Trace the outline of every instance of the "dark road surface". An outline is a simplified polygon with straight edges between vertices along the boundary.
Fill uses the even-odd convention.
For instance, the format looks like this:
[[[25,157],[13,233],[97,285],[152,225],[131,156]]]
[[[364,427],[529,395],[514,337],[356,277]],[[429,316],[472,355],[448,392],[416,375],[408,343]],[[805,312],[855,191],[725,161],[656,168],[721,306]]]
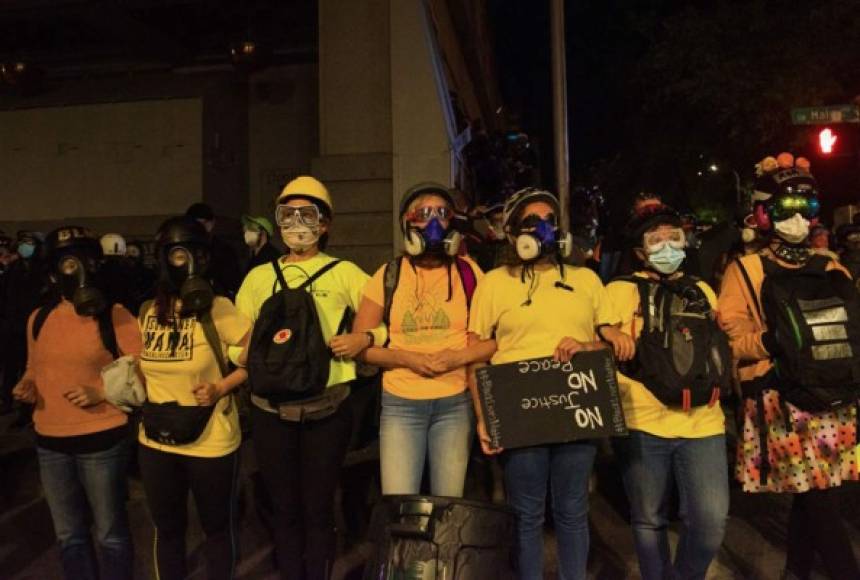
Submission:
[[[17,429],[9,426],[12,415],[0,416],[0,580],[42,580],[61,579],[58,550],[55,546],[50,517],[39,483],[31,429]],[[733,484],[730,518],[723,547],[707,578],[714,580],[735,579],[778,580],[784,559],[785,531],[791,498],[774,495],[750,496]],[[590,579],[615,580],[639,578],[619,475],[608,453],[602,453],[596,466],[590,516],[592,535],[589,574]],[[367,483],[375,480],[376,464],[370,462],[346,469],[344,477],[345,492],[339,495],[340,528],[348,531],[342,541],[342,556],[335,568],[335,578],[360,578],[360,550],[354,547],[356,536],[360,536],[374,492],[367,493]],[[248,476],[254,469],[253,457],[246,444],[243,451],[241,554],[238,577],[242,579],[277,579],[272,567],[272,554],[267,532],[254,506],[253,483]],[[140,479],[131,475],[129,509],[136,549],[135,570],[137,579],[152,579],[152,533]],[[842,488],[843,506],[856,552],[860,556],[860,485],[852,484]],[[201,532],[192,522],[188,544],[195,578],[203,579],[199,555]],[[555,578],[555,555],[552,541],[547,541],[547,578]],[[476,496],[475,481],[469,481],[470,495]],[[677,538],[677,522],[673,527],[673,543]],[[359,489],[350,496],[350,489],[353,485]],[[552,530],[547,529],[547,538],[551,540]]]

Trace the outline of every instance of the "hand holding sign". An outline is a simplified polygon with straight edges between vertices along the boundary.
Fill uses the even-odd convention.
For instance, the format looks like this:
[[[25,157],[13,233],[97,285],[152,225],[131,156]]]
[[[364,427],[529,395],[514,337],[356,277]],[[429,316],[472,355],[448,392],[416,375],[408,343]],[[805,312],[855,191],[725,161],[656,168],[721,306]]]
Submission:
[[[513,448],[627,434],[617,386],[616,370],[612,354],[607,348],[591,351],[580,351],[566,364],[549,357],[479,368],[476,375],[488,444],[485,449]]]

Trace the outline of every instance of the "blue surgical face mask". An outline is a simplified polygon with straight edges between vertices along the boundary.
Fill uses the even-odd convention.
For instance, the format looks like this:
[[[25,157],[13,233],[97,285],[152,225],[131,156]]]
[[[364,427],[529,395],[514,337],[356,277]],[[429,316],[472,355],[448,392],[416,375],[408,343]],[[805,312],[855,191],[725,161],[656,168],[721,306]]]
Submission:
[[[671,247],[669,244],[665,244],[659,251],[649,254],[647,258],[648,263],[658,272],[662,274],[671,274],[677,271],[684,259],[686,254],[684,250]]]
[[[22,243],[18,245],[17,250],[18,253],[22,258],[27,259],[31,258],[35,252],[35,245],[30,243]]]

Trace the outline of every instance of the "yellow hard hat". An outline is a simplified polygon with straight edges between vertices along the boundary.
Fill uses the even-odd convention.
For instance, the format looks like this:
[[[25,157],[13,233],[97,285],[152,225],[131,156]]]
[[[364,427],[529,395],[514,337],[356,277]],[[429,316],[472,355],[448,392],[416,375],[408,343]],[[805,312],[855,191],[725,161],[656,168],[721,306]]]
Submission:
[[[287,184],[277,198],[277,204],[285,203],[290,197],[303,197],[319,201],[327,207],[330,213],[333,213],[333,207],[330,195],[326,187],[318,180],[310,176],[303,175],[294,179]]]

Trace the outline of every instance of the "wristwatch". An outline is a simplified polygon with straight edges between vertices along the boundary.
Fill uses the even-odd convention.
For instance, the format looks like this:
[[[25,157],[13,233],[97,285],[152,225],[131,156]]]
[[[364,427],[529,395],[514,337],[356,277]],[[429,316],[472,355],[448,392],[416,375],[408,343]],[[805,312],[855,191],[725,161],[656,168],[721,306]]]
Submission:
[[[369,339],[369,343],[367,346],[367,348],[374,346],[375,342],[375,335],[370,331],[366,331],[365,333]]]

